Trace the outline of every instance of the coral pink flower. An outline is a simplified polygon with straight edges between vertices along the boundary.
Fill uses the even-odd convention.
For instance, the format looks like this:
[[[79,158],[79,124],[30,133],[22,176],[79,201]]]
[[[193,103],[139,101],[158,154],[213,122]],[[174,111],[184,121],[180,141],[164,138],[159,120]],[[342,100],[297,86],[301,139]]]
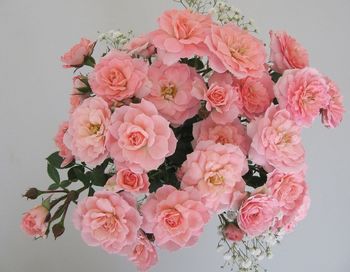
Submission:
[[[150,34],[151,40],[157,49],[158,55],[163,62],[168,65],[174,64],[181,58],[188,58],[197,55],[202,56],[207,54],[207,48],[204,44],[204,40],[210,31],[210,29],[212,22],[210,16],[197,13],[187,10],[171,10],[164,12],[158,20],[159,29],[151,33]]]
[[[211,141],[203,141],[198,143],[193,153],[187,155],[187,159],[183,164],[179,173],[182,188],[188,188],[199,192],[205,205],[210,211],[218,213],[226,209],[234,209],[239,207],[240,203],[245,196],[245,184],[241,177],[247,170],[247,162],[245,157],[239,147],[229,144],[222,145]]]
[[[296,124],[291,118],[290,113],[284,109],[280,110],[272,104],[267,110],[264,116],[256,119],[249,123],[247,129],[248,136],[252,137],[252,142],[249,154],[250,159],[262,166],[269,172],[275,168],[282,172],[289,173],[296,173],[303,169],[305,160],[305,153],[301,141],[301,127]]]
[[[273,70],[277,72],[282,74],[285,70],[292,69],[301,69],[309,66],[309,59],[307,51],[292,37],[285,32],[277,31],[279,32],[270,31],[270,40],[271,38],[270,47],[270,59],[273,64]]]
[[[229,23],[222,26],[213,25],[211,29],[211,34],[206,38],[205,42],[211,53],[209,55],[210,67],[215,71],[221,73],[228,71],[236,77],[240,79],[250,76],[255,77],[260,77],[265,70],[266,52],[263,43],[246,31],[237,26],[232,23]]]
[[[165,185],[152,194],[141,207],[141,211],[144,217],[143,228],[147,233],[153,233],[155,237],[155,243],[161,247],[173,251],[184,247],[188,247],[194,245],[203,231],[203,227],[209,221],[209,213],[201,201],[199,195],[195,194],[195,192],[180,191],[169,185]]]
[[[155,48],[153,44],[151,43],[149,35],[142,35],[132,39],[130,42],[125,45],[125,48],[128,53],[134,56],[140,56],[144,58],[148,58],[152,56],[155,52]]]
[[[216,124],[210,117],[202,121],[198,122],[193,125],[193,134],[194,140],[192,144],[194,148],[200,141],[205,141],[210,140],[216,143],[225,144],[232,144],[238,146],[246,156],[250,147],[251,139],[247,135],[246,128],[242,125],[238,119],[224,125]]]
[[[111,192],[102,191],[94,193],[94,196],[88,197],[80,201],[73,215],[73,222],[76,228],[81,231],[81,235],[84,241],[90,246],[100,246],[106,251],[110,253],[117,253],[125,255],[130,251],[130,247],[137,241],[137,234],[142,222],[142,218],[136,208],[136,201],[131,195],[125,192],[118,194]]]
[[[101,98],[97,97],[93,97],[85,100],[72,114],[69,121],[69,127],[64,137],[64,143],[72,152],[75,158],[93,166],[100,164],[107,158],[108,154],[105,146],[107,129],[109,124],[111,113],[107,103]]]
[[[69,123],[67,122],[63,122],[59,127],[59,129],[56,135],[54,140],[56,145],[59,150],[59,156],[63,158],[64,159],[61,165],[63,167],[64,167],[74,160],[74,158],[71,151],[64,143],[64,136],[68,129],[69,125]]]
[[[295,69],[286,71],[276,84],[274,90],[279,103],[282,108],[286,108],[288,112],[290,112],[292,119],[296,121],[300,125],[309,127],[315,118],[319,115],[321,109],[326,107],[329,103],[328,87],[325,79],[318,71],[312,68],[305,68],[300,70]]]
[[[127,98],[130,98],[134,96],[141,98],[149,93],[149,83],[147,78],[148,66],[142,59],[134,59],[126,53],[115,50],[112,50],[97,63],[93,72],[89,74],[89,83],[94,93],[108,101],[121,101]]]
[[[169,122],[157,113],[159,112],[152,103],[143,98],[140,104],[131,104],[128,106],[123,106],[116,109],[112,116],[111,123],[109,130],[107,142],[107,146],[113,159],[118,163],[125,163],[133,172],[142,169],[149,171],[157,168],[164,162],[165,157],[169,156],[175,152],[176,145],[177,141],[173,132],[169,126]]]
[[[341,123],[345,111],[343,103],[343,98],[336,84],[331,80],[327,78],[326,79],[328,86],[328,93],[330,97],[329,103],[328,103],[326,107],[321,110],[323,124],[327,127],[335,128],[336,127]]]
[[[27,234],[35,238],[44,237],[48,225],[46,221],[46,218],[49,212],[48,209],[41,205],[38,206],[25,213],[22,218],[21,225],[22,230]]]
[[[245,234],[240,228],[233,224],[229,224],[225,227],[224,231],[224,235],[228,240],[236,242],[239,242],[243,240]]]
[[[61,57],[61,61],[64,63],[63,67],[65,68],[78,67],[82,66],[84,63],[85,57],[87,57],[91,55],[95,44],[89,40],[84,38],[81,38],[80,42],[76,44],[67,52]]]
[[[261,194],[257,194],[250,197],[244,202],[239,210],[237,218],[238,224],[241,229],[250,236],[254,237],[262,234],[274,225],[273,224],[279,212],[279,208],[278,203],[273,197],[267,195]]]
[[[197,81],[202,80],[198,75],[194,69],[184,64],[177,63],[167,67],[160,62],[156,62],[149,68],[149,78],[152,83],[151,92],[146,98],[156,106],[160,114],[174,125],[181,125],[186,120],[197,114],[200,104],[199,100],[193,97],[191,92],[198,87]]]
[[[87,86],[83,83],[82,78],[81,76],[76,76],[74,77],[73,78],[73,88],[70,99],[70,106],[71,104],[70,112],[72,113],[84,100],[85,99],[89,97],[89,95],[87,94],[85,94],[79,91],[79,88],[86,88]]]

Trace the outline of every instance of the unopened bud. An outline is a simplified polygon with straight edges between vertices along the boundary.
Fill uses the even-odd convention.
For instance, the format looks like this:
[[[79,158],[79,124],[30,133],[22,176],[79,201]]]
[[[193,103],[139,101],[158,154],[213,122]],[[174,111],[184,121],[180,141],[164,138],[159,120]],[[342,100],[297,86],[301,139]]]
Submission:
[[[40,197],[41,192],[37,189],[35,188],[31,188],[22,196],[25,197],[28,199],[33,199],[33,200],[37,198],[39,195]]]
[[[65,229],[64,225],[62,225],[64,224],[60,222],[56,224],[52,227],[52,231],[54,235],[55,239],[56,239],[64,233]]]

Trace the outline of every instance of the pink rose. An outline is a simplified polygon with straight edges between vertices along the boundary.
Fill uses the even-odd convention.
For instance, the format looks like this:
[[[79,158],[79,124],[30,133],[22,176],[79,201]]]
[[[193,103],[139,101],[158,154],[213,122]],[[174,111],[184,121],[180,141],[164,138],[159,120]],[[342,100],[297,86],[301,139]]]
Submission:
[[[149,69],[149,78],[152,83],[151,92],[146,98],[156,106],[160,114],[176,126],[183,124],[184,121],[196,115],[200,107],[200,103],[198,99],[194,98],[191,94],[197,87],[196,81],[202,80],[198,75],[194,69],[184,64],[177,63],[167,67],[160,62],[154,62]]]
[[[71,104],[70,112],[72,113],[85,99],[89,97],[89,95],[87,94],[85,94],[79,91],[79,88],[86,88],[87,86],[83,83],[82,78],[81,76],[77,76],[73,77],[73,88],[70,99],[70,106]]]
[[[203,141],[198,143],[193,153],[188,154],[187,159],[183,164],[179,173],[182,188],[198,191],[202,198],[202,200],[210,211],[219,213],[224,210],[238,208],[242,200],[245,196],[245,183],[241,176],[247,172],[247,162],[245,156],[237,146],[229,144],[222,145],[211,141]]]
[[[333,81],[328,78],[325,78],[327,82],[328,86],[328,93],[330,97],[329,103],[321,111],[323,124],[327,127],[335,128],[336,127],[341,123],[345,111],[343,103],[343,98],[338,87],[337,86]]]
[[[277,99],[281,107],[286,109],[291,115],[292,119],[296,121],[300,125],[308,127],[319,114],[321,109],[326,107],[329,103],[328,86],[323,76],[316,70],[312,68],[305,68],[301,70],[290,70],[286,71],[276,84],[274,90]]]
[[[238,227],[234,224],[229,224],[225,227],[224,231],[224,235],[226,238],[227,239],[234,242],[239,242],[243,240],[245,233]]]
[[[144,217],[143,228],[147,233],[153,233],[155,237],[155,243],[161,247],[173,251],[184,247],[188,247],[194,245],[203,231],[203,227],[209,220],[209,213],[201,201],[198,195],[193,192],[184,191],[180,191],[169,185],[164,185],[148,198],[146,202],[141,207],[141,211]]]
[[[77,207],[74,212],[73,217],[73,222],[75,226],[81,233],[83,240],[90,246],[100,246],[109,253],[116,253],[125,255],[130,251],[130,247],[137,241],[137,234],[142,222],[142,218],[136,208],[136,201],[131,195],[125,192],[118,194],[111,192],[102,191],[94,193],[94,196],[87,197],[79,202]]]
[[[273,70],[277,72],[282,74],[285,70],[292,69],[301,69],[309,66],[309,59],[307,51],[292,37],[285,32],[278,32],[270,31],[270,40],[271,38],[270,47],[270,59],[273,64]]]
[[[238,224],[241,230],[242,230],[250,236],[254,237],[262,234],[266,231],[273,226],[274,221],[279,213],[279,209],[278,202],[272,197],[267,195],[261,194],[257,194],[250,197],[244,202],[239,210],[237,218]]]
[[[197,13],[186,9],[187,10],[171,10],[164,12],[158,20],[159,29],[151,33],[150,34],[151,41],[157,49],[157,53],[160,58],[165,64],[170,65],[176,63],[181,58],[189,58],[195,55],[202,56],[207,54],[207,48],[204,44],[204,40],[210,31],[210,29],[212,22],[210,16]]]
[[[64,159],[61,165],[63,167],[67,166],[68,164],[74,160],[74,156],[73,156],[71,151],[64,143],[64,136],[68,129],[69,125],[69,123],[67,122],[63,122],[59,127],[59,129],[56,135],[54,140],[56,145],[59,150],[59,156],[63,158]]]
[[[134,96],[141,98],[148,94],[149,90],[149,85],[147,77],[148,67],[144,61],[140,59],[134,59],[126,53],[115,50],[112,50],[97,63],[93,72],[89,74],[89,83],[94,93],[108,101],[121,101],[127,98],[130,98]]]
[[[64,137],[64,143],[72,152],[72,153],[77,159],[93,166],[100,164],[107,158],[108,152],[105,145],[107,129],[109,124],[111,113],[107,103],[102,98],[96,97],[92,97],[85,100],[71,115],[69,122],[69,127]]]
[[[290,113],[284,109],[280,110],[272,104],[267,110],[264,116],[256,119],[247,125],[247,134],[251,137],[252,141],[251,147],[249,153],[249,158],[258,164],[262,166],[269,172],[275,168],[282,172],[289,173],[295,173],[303,169],[305,160],[305,154],[301,139],[301,127],[296,124],[291,118]]]
[[[198,122],[193,125],[193,135],[194,139],[192,144],[194,148],[200,141],[205,141],[210,140],[216,143],[225,144],[232,144],[238,146],[246,156],[250,147],[251,139],[247,135],[246,129],[240,122],[237,118],[230,122],[223,125],[216,124],[210,117],[202,121]]]
[[[21,225],[22,230],[27,234],[35,238],[44,237],[48,225],[46,221],[46,218],[49,212],[48,209],[41,205],[38,206],[25,213],[22,218]]]
[[[210,67],[215,71],[221,73],[228,71],[236,77],[240,79],[250,76],[255,77],[260,77],[265,70],[265,66],[266,54],[264,44],[259,40],[246,31],[232,23],[229,23],[222,26],[217,25],[213,25],[211,29],[211,34],[206,37],[205,42],[211,53],[209,55]]]
[[[143,98],[140,104],[132,104],[118,108],[113,113],[107,139],[107,147],[110,152],[112,158],[118,163],[125,163],[133,171],[137,171],[141,169],[148,171],[158,168],[164,161],[166,157],[172,155],[175,151],[177,141],[173,132],[169,126],[169,123],[166,119],[159,115],[157,110],[152,103]]]
[[[80,42],[76,44],[67,52],[61,57],[61,61],[64,63],[63,67],[65,68],[78,67],[82,66],[86,57],[91,56],[95,43],[90,41],[90,40],[83,38],[81,38]]]
[[[125,45],[125,48],[128,53],[129,54],[135,56],[140,56],[144,58],[148,58],[155,54],[155,48],[153,44],[151,43],[149,35],[142,35],[132,39],[130,42]]]

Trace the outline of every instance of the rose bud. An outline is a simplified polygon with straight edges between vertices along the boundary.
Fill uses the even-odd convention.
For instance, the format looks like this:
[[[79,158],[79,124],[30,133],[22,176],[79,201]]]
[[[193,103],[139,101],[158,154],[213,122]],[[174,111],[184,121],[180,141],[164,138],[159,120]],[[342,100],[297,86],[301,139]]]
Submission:
[[[21,225],[22,230],[28,234],[29,235],[35,238],[44,237],[47,229],[47,225],[46,218],[49,212],[47,208],[46,208],[42,205],[40,205],[36,207],[25,213],[22,218]]]
[[[231,241],[238,242],[242,240],[245,234],[242,230],[235,225],[233,224],[229,224],[225,227],[224,232],[224,234],[227,239]]]
[[[23,196],[23,197],[27,197],[27,199],[33,199],[33,200],[37,198],[41,193],[38,189],[34,188],[30,188]]]
[[[60,222],[56,224],[52,227],[52,231],[54,235],[55,239],[56,239],[64,233],[65,229],[64,225],[62,225],[64,224]]]

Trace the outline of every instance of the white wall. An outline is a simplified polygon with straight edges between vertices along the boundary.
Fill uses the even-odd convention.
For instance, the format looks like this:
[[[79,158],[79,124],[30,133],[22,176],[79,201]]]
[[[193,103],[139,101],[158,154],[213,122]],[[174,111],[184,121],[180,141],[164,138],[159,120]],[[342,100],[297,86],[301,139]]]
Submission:
[[[134,271],[132,265],[120,257],[106,254],[100,249],[87,247],[80,238],[79,233],[69,226],[64,237],[54,242],[51,238],[34,242],[19,230],[20,214],[35,204],[21,198],[21,192],[33,185],[45,187],[48,181],[45,171],[46,167],[44,158],[54,150],[52,139],[61,120],[67,118],[68,96],[71,85],[71,72],[60,68],[59,56],[82,36],[94,39],[98,30],[119,29],[123,30],[134,29],[138,34],[155,28],[156,17],[165,9],[175,5],[169,0],[126,1],[116,0],[62,0],[58,1],[40,0],[0,0],[0,155],[1,184],[0,195],[0,272],[82,271],[91,272]],[[309,165],[308,177],[312,198],[312,207],[308,218],[275,249],[275,258],[266,265],[274,272],[303,272],[310,271],[327,272],[331,271],[342,272],[350,271],[349,247],[350,243],[350,219],[349,215],[350,199],[350,181],[348,175],[349,161],[348,156],[350,152],[348,140],[350,135],[349,113],[338,130],[327,130],[318,123],[312,129],[304,131],[304,139]],[[350,110],[349,51],[350,0],[306,0],[302,1],[260,0],[237,0],[232,2],[249,16],[255,19],[263,39],[267,41],[269,28],[285,29],[297,37],[309,51],[313,65],[337,81],[343,92],[346,106]],[[205,232],[197,246],[170,254],[162,251],[159,264],[153,271],[221,271],[219,267],[223,261],[222,256],[216,252],[216,219],[205,230]]]

